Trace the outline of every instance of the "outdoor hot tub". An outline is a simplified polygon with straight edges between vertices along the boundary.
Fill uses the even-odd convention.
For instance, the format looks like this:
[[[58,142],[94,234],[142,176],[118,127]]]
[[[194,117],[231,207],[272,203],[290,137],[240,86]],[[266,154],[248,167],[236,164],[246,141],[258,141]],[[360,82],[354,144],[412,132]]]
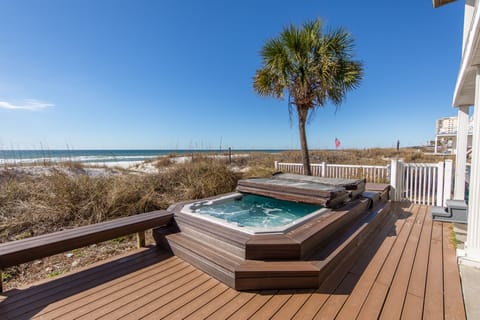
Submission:
[[[185,219],[192,225],[203,225],[207,230],[228,229],[232,236],[238,233],[252,235],[285,234],[315,219],[330,215],[332,210],[343,206],[350,201],[355,199],[364,191],[365,185],[364,180],[344,179],[335,179],[303,176],[291,174],[276,174],[269,178],[254,178],[239,180],[236,192],[204,199],[184,202],[173,205],[168,210],[174,212],[178,225],[182,226]]]
[[[375,197],[365,191],[365,181],[358,179],[336,179],[300,176],[291,174],[278,174],[268,178],[253,178],[238,181],[236,192],[204,199],[187,201],[174,204],[167,209],[174,214],[174,224],[156,228],[153,234],[158,245],[233,288],[240,290],[295,288],[317,288],[329,274],[351,255],[355,254],[375,231],[376,226],[385,218],[388,211],[388,187]]]
[[[181,212],[225,227],[250,234],[282,233],[286,233],[296,226],[325,213],[331,210],[322,205],[314,204],[309,204],[292,201],[288,201],[259,195],[247,194],[237,192],[232,194],[222,196],[215,199],[197,201],[184,205]]]

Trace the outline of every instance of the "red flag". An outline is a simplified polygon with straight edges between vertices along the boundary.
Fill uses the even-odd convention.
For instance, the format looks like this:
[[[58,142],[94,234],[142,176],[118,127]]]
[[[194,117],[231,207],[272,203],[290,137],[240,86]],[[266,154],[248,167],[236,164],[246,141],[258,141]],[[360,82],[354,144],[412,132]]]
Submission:
[[[335,138],[335,144],[336,148],[339,148],[341,144],[340,140],[337,138]]]

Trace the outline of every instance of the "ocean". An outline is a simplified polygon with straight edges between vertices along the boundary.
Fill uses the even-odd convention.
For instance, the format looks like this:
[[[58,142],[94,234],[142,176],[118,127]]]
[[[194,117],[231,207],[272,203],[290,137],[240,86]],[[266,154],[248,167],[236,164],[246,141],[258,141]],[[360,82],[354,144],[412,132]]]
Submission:
[[[86,164],[104,164],[124,162],[138,162],[172,154],[181,156],[184,155],[189,155],[193,153],[228,153],[228,150],[201,150],[197,149],[167,150],[115,150],[107,149],[105,150],[0,150],[0,165],[56,163],[63,162],[78,162]],[[244,149],[242,150],[232,150],[232,154],[238,153],[255,152],[277,153],[284,150],[257,149],[251,150]]]

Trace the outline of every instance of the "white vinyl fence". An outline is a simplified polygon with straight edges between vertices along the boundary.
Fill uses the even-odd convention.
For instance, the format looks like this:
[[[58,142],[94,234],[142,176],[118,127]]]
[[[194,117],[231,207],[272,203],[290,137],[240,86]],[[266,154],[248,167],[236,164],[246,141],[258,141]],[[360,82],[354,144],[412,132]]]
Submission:
[[[311,164],[312,175],[321,177],[344,178],[360,178],[372,183],[389,183],[392,188],[392,199],[397,201],[408,200],[414,203],[419,204],[442,206],[446,206],[446,200],[451,199],[453,170],[452,161],[448,160],[436,163],[405,163],[399,160],[392,160],[391,164],[384,166],[352,165],[328,164],[324,162],[319,164]],[[304,173],[303,164],[297,163],[285,163],[275,162],[275,169],[278,171],[302,174]]]
[[[435,163],[405,163],[401,161],[392,160],[392,178],[390,181],[396,200],[409,200],[417,204],[421,204],[441,206],[446,206],[446,201],[452,198],[453,170],[452,160],[448,160]],[[397,174],[393,173],[394,169],[396,166]]]
[[[331,164],[323,162],[319,164],[311,164],[311,171],[314,176],[337,178],[356,178],[367,179],[367,182],[378,183],[388,183],[389,179],[389,165],[383,166],[359,165]],[[278,171],[301,174],[304,174],[303,164],[297,163],[282,163],[275,161],[275,169]]]

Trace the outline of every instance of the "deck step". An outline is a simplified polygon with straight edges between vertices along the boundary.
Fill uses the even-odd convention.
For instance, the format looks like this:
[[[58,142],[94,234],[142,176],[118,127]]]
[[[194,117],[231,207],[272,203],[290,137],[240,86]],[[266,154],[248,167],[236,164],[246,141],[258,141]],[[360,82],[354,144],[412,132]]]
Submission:
[[[218,226],[209,222],[183,214],[175,214],[175,220],[181,232],[206,244],[211,244],[224,250],[241,258],[245,258],[245,245],[249,238],[249,236],[241,232],[231,229],[227,229],[222,226]]]
[[[468,206],[465,200],[447,200],[446,203],[448,211],[449,212],[450,212],[452,216],[457,216],[464,215],[466,216],[468,208]]]
[[[380,204],[356,221],[345,231],[330,243],[330,245],[324,248],[318,248],[315,255],[311,256],[308,260],[298,261],[263,261],[247,260],[237,268],[235,276],[236,280],[236,289],[241,290],[263,289],[314,288],[318,288],[328,276],[337,270],[342,269],[348,269],[357,258],[363,247],[368,246],[369,240],[377,234],[377,230],[383,228],[385,223],[389,216],[390,208],[390,201],[385,204]]]
[[[333,220],[326,218],[326,225],[314,227],[313,224],[310,230],[310,236],[308,232],[304,235],[308,237],[293,237],[297,239],[303,239],[302,250],[302,259],[308,259],[313,255],[317,254],[319,250],[328,246],[332,243],[336,243],[336,239],[350,229],[352,225],[356,223],[357,220],[362,218],[369,211],[369,207],[372,201],[368,199],[360,199],[343,207],[341,211],[335,212],[332,216]]]
[[[220,248],[218,248],[211,244],[200,241],[182,232],[173,234],[167,235],[166,238],[169,243],[171,249],[175,255],[217,279],[232,287],[235,287],[235,282],[234,275],[236,267],[244,260]]]
[[[432,219],[436,221],[450,222],[461,223],[467,223],[468,218],[468,207],[465,201],[455,200],[447,200],[447,208],[441,207],[431,207],[430,212],[431,210]]]
[[[378,205],[359,219],[347,230],[327,247],[317,253],[319,254],[310,257],[319,268],[319,281],[320,283],[336,270],[343,267],[343,265],[353,263],[359,252],[368,245],[369,240],[375,236],[380,229],[384,226],[388,219],[391,208],[391,202]]]
[[[237,267],[235,274],[235,289],[240,290],[273,289],[298,289],[319,288],[319,268],[311,261],[268,261],[248,260]]]
[[[245,256],[245,246],[237,243],[233,243],[224,239],[224,237],[220,237],[217,235],[213,234],[208,230],[200,229],[196,226],[184,223],[181,223],[180,229],[183,234],[192,238],[199,242],[213,246],[229,253],[243,259]]]
[[[431,211],[432,217],[438,216],[439,217],[451,217],[451,212],[449,212],[447,208],[441,207],[431,207]]]
[[[343,233],[338,236],[325,247],[318,250],[308,258],[311,260],[322,261],[328,258],[334,251],[342,248],[342,245],[349,243],[353,240],[362,240],[366,237],[380,225],[380,228],[390,209],[391,203],[389,202],[385,204],[379,205],[372,209],[366,214],[362,216],[351,224]]]

